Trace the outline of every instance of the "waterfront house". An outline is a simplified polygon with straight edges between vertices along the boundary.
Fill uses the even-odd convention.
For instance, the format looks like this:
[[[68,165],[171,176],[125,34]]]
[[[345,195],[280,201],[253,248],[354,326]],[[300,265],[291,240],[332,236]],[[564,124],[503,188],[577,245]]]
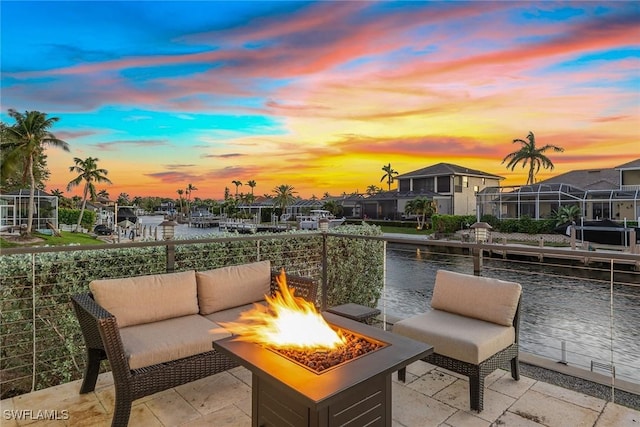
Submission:
[[[565,205],[577,205],[582,209],[584,220],[595,220],[606,219],[618,221],[629,220],[637,221],[640,216],[640,158],[630,162],[610,168],[574,170],[539,182],[532,185],[499,187],[489,187],[479,192],[478,199],[481,214],[490,214],[500,218],[517,218],[528,216],[534,219],[541,219],[550,217],[554,211]]]

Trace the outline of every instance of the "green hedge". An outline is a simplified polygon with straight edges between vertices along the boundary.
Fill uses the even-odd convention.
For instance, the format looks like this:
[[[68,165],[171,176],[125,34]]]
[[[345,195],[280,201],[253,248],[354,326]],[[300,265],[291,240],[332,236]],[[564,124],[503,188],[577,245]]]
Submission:
[[[80,214],[80,209],[76,209],[60,208],[58,212],[58,220],[59,224],[76,225]],[[84,210],[82,221],[80,226],[92,232],[94,225],[96,221],[96,212],[88,210]]]

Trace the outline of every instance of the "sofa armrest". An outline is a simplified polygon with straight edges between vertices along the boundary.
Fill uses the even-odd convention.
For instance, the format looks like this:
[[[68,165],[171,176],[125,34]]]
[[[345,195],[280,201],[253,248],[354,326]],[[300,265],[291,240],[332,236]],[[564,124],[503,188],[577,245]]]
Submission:
[[[125,352],[116,318],[109,312],[98,304],[90,293],[72,295],[71,299],[88,349],[99,349],[105,352],[110,364],[114,377],[121,376],[130,376],[130,370],[127,358]]]
[[[316,282],[311,278],[287,274],[286,279],[288,287],[295,289],[295,295],[301,297],[315,305],[317,302],[317,296],[318,286]],[[278,290],[278,284],[276,279],[279,274],[278,272],[272,272],[271,279],[270,291],[272,295]]]

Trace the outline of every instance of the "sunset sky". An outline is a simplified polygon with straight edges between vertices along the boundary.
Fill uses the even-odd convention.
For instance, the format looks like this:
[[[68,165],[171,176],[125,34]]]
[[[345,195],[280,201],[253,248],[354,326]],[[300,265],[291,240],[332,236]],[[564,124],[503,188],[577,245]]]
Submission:
[[[300,196],[364,192],[369,185],[382,186],[383,166],[390,163],[401,175],[443,161],[506,177],[502,185],[524,184],[527,170],[508,171],[501,160],[520,147],[511,142],[534,131],[538,145],[551,144],[565,147],[565,153],[548,153],[557,168],[539,173],[538,180],[575,169],[613,167],[640,157],[640,2],[361,2],[184,2],[2,1],[0,5],[1,27],[1,120],[12,125],[7,109],[38,110],[61,119],[51,131],[70,144],[71,153],[48,149],[51,179],[46,189],[63,189],[74,176],[69,170],[74,158],[97,157],[114,185],[103,186],[112,195],[177,197],[176,190],[194,184],[199,198],[222,198],[226,186],[235,194],[234,179],[246,183],[238,191],[249,192],[247,180],[256,180],[255,195],[269,193],[280,184],[293,185]]]

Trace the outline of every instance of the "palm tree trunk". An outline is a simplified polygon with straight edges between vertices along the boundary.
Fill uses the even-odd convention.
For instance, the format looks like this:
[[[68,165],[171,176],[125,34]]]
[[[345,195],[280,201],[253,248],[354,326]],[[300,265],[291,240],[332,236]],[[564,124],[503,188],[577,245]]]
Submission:
[[[86,183],[83,195],[83,201],[81,207],[81,209],[77,223],[74,231],[78,233],[80,226],[83,216],[84,210],[85,210],[88,191],[88,186]],[[116,216],[116,220],[117,222],[117,218]]]
[[[29,154],[28,163],[27,167],[29,172],[30,178],[30,191],[28,209],[28,213],[26,234],[29,235],[32,233],[33,219],[34,214],[35,192],[35,179],[33,171],[33,154]]]

